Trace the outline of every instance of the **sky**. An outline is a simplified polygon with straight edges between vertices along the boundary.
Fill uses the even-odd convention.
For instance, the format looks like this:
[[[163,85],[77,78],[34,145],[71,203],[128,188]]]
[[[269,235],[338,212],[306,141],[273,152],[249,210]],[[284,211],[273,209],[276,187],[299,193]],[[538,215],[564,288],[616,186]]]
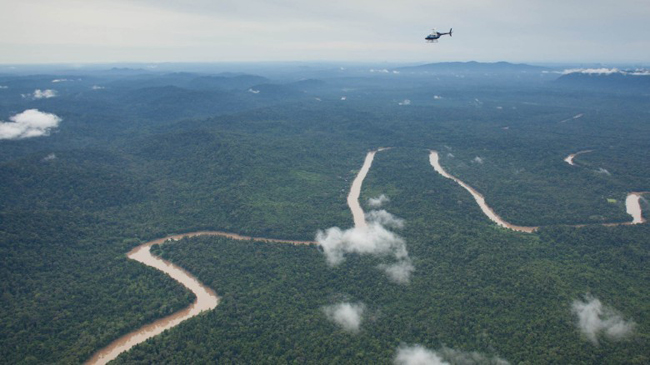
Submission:
[[[362,0],[57,0],[0,0],[0,64],[38,63],[180,62],[339,61],[364,62],[392,62],[497,61],[551,63],[650,63],[650,1],[643,0]],[[423,39],[433,27],[442,32],[454,27],[453,38],[443,37],[438,44],[427,44]]]

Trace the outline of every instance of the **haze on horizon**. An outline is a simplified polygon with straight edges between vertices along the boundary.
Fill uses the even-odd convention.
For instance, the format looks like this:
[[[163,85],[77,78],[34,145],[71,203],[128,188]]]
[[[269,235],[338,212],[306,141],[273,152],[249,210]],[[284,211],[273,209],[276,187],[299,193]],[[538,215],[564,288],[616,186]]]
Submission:
[[[322,61],[421,62],[463,61],[560,62],[647,63],[650,59],[650,22],[650,2],[643,0],[606,1],[596,0],[587,3],[577,0],[558,1],[474,0],[408,0],[397,2],[382,0],[317,1],[309,0],[223,0],[218,2],[207,0],[174,1],[170,0],[24,0],[18,1],[0,0],[0,64],[25,63],[192,62]],[[454,38],[445,37],[437,45],[426,44],[423,39],[433,26],[442,32],[454,27]]]

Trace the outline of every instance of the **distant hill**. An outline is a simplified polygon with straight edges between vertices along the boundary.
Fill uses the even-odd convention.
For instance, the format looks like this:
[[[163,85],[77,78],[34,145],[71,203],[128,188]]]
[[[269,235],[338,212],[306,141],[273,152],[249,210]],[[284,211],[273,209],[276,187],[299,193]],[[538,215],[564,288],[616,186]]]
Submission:
[[[298,98],[304,95],[304,91],[302,91],[298,88],[293,85],[285,85],[279,84],[266,83],[253,86],[247,90],[252,94],[259,95],[259,97],[266,99],[282,100],[288,98]]]
[[[181,118],[205,117],[221,113],[234,112],[246,108],[247,101],[243,101],[241,95],[244,91],[232,92],[217,89],[209,90],[202,90],[188,89],[170,85],[158,87],[149,87],[131,90],[120,95],[117,100],[130,106],[131,113],[140,117],[153,119],[166,120]]]
[[[327,83],[324,81],[317,79],[304,79],[306,80],[302,80],[286,84],[288,86],[295,87],[294,88],[307,91],[307,90],[311,90],[318,89],[324,87]]]
[[[563,85],[568,86],[591,88],[613,89],[622,90],[626,89],[635,90],[650,90],[650,74],[646,71],[621,71],[613,69],[606,72],[598,72],[587,70],[583,70],[569,73],[558,78],[556,82]]]
[[[303,98],[307,93],[317,91],[322,91],[327,84],[326,82],[316,79],[307,79],[283,84],[271,83],[263,83],[251,86],[248,90],[249,93],[259,95],[258,98],[281,100],[287,98]]]
[[[506,62],[484,63],[473,61],[468,62],[453,62],[433,63],[416,66],[404,67],[393,69],[402,73],[433,73],[440,74],[463,73],[467,74],[478,73],[517,73],[528,72],[535,73],[547,70],[549,68],[524,64],[515,64]]]
[[[115,87],[133,89],[139,89],[147,87],[154,87],[173,86],[195,90],[219,90],[226,91],[235,90],[244,91],[251,86],[269,81],[267,78],[255,75],[230,73],[217,75],[205,75],[188,72],[175,72],[166,74],[143,73],[117,79],[109,84],[111,87]]]
[[[211,89],[234,90],[245,90],[255,85],[268,82],[269,80],[264,77],[254,75],[240,74],[241,75],[215,76],[204,76],[193,79],[188,86],[193,89]]]
[[[141,68],[116,67],[114,67],[107,71],[114,75],[129,75],[140,74],[150,72],[146,70]]]

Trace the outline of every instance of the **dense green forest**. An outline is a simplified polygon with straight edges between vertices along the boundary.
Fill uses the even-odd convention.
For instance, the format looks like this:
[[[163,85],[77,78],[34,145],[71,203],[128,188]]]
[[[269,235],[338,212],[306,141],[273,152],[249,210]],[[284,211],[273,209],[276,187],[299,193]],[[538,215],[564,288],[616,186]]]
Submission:
[[[427,169],[426,151],[401,149],[378,153],[364,192],[390,192],[390,202],[385,208],[408,222],[403,233],[416,270],[411,283],[405,286],[392,283],[377,269],[378,258],[352,256],[341,266],[332,268],[327,265],[323,254],[315,247],[239,242],[221,238],[194,238],[158,247],[156,253],[194,272],[201,281],[216,289],[223,300],[216,310],[186,322],[179,329],[149,341],[120,358],[121,363],[231,362],[236,363],[390,363],[399,345],[419,343],[436,350],[444,346],[463,351],[477,351],[489,357],[500,357],[514,363],[647,363],[648,333],[641,330],[650,324],[647,312],[648,292],[647,248],[640,244],[648,234],[647,226],[617,228],[543,229],[538,236],[519,234],[493,227],[462,189]],[[575,326],[570,307],[572,301],[588,292],[597,295],[634,318],[640,329],[632,341],[602,343],[599,347],[584,342]],[[358,334],[346,333],[327,320],[322,307],[341,300],[361,301],[367,305],[369,314]]]
[[[377,268],[380,258],[352,256],[336,269],[329,268],[320,249],[197,237],[157,248],[157,252],[190,271],[224,298],[216,310],[190,320],[122,356],[119,362],[176,362],[189,359],[206,362],[391,362],[400,344],[420,344],[432,349],[449,348],[501,357],[513,363],[645,363],[649,358],[648,226],[602,227],[598,223],[630,221],[623,202],[629,191],[650,191],[648,96],[634,91],[570,87],[545,75],[518,73],[450,75],[371,74],[359,69],[344,73],[317,69],[255,75],[195,73],[163,73],[115,69],[73,74],[0,75],[0,121],[29,109],[55,114],[63,120],[48,136],[0,140],[0,270],[1,277],[0,356],[6,363],[79,363],[117,337],[189,304],[194,296],[162,273],[127,259],[125,253],[142,242],[174,233],[211,229],[272,238],[312,240],[319,229],[353,225],[345,197],[367,151],[381,147],[396,147],[378,154],[362,190],[362,201],[385,193],[392,201],[384,208],[407,221],[402,234],[415,268],[410,286],[392,284]],[[589,292],[637,323],[634,336],[627,341],[592,344],[579,336],[570,303]],[[498,214],[514,224],[545,226],[538,233],[527,235],[498,228],[483,215],[467,191],[436,173],[428,163],[427,149],[439,149],[444,167],[480,191]],[[342,331],[326,320],[321,307],[341,300],[364,301],[371,316],[357,336]],[[47,88],[57,89],[57,97],[38,99],[25,95]],[[573,167],[562,161],[568,154],[588,149],[594,152],[578,156]],[[580,230],[563,226],[590,223]],[[52,84],[57,77],[73,81]]]

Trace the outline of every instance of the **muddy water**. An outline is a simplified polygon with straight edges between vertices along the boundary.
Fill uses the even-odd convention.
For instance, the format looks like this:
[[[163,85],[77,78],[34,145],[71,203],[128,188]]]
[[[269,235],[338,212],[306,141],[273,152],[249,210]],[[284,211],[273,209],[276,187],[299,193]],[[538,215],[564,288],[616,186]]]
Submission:
[[[300,244],[316,244],[312,241],[304,241],[273,239],[258,237],[253,237],[218,231],[200,231],[169,236],[142,244],[128,253],[126,257],[155,268],[165,273],[194,293],[196,299],[189,307],[144,326],[137,330],[123,336],[96,353],[85,364],[105,364],[114,359],[122,353],[128,351],[134,346],[167,330],[205,311],[214,309],[219,304],[219,299],[214,291],[201,283],[187,271],[169,262],[151,254],[150,249],[152,245],[178,240],[186,237],[205,236],[220,236],[238,240],[248,240],[277,243]],[[440,164],[437,151],[430,151],[430,162],[434,169],[443,176],[453,180],[471,193],[485,215],[500,226],[518,231],[530,233],[534,231],[539,227],[529,227],[512,225],[501,218],[487,205],[483,196],[470,186],[445,171]],[[354,218],[355,227],[367,227],[363,210],[359,203],[359,196],[363,182],[372,164],[376,152],[387,149],[381,148],[367,154],[362,167],[353,182],[347,201]],[[633,222],[624,224],[635,224],[644,222],[639,201],[643,193],[630,193],[626,200],[627,212],[633,216]],[[573,165],[572,158],[581,153],[586,153],[591,151],[582,151],[569,156],[571,160],[567,162]]]
[[[646,193],[643,192],[632,192],[627,195],[626,200],[626,212],[633,217],[632,222],[618,223],[609,223],[604,225],[613,226],[619,225],[638,224],[645,223],[645,220],[642,215],[642,209],[640,205],[640,200],[642,195]],[[593,150],[583,150],[569,155],[563,160],[572,166],[576,166],[573,160],[577,155],[593,152]]]
[[[570,165],[575,166],[575,164],[573,161],[573,159],[577,156],[581,154],[593,152],[593,150],[583,150],[585,151],[580,151],[573,154],[568,155],[564,160],[566,162]]]
[[[538,229],[540,227],[531,227],[514,225],[505,221],[490,208],[485,201],[485,198],[480,193],[470,186],[459,179],[451,175],[443,169],[439,162],[439,157],[438,152],[432,150],[430,153],[430,163],[437,172],[441,175],[456,182],[468,191],[469,191],[485,215],[494,222],[498,224],[499,226],[511,229],[516,231],[530,233]]]
[[[626,209],[627,213],[633,217],[631,224],[639,224],[647,222],[643,217],[641,208],[640,203],[641,195],[645,193],[639,192],[634,192],[627,195],[626,201]]]
[[[430,163],[439,174],[454,181],[470,192],[480,207],[484,214],[500,226],[517,231],[530,233],[540,228],[538,227],[519,226],[508,223],[499,216],[487,205],[483,196],[470,186],[447,172],[443,169],[439,162],[439,156],[437,152],[432,150],[430,153]],[[633,218],[633,222],[615,223],[604,223],[605,226],[614,226],[636,224],[644,223],[646,222],[642,215],[642,210],[640,204],[641,196],[647,192],[634,192],[629,194],[626,199],[626,210]],[[569,164],[574,165],[572,160],[576,155],[584,153],[591,152],[591,150],[586,151],[581,151],[575,154],[570,155],[564,160]],[[583,227],[586,225],[582,224],[580,225],[571,225],[574,227]]]
[[[296,241],[244,236],[230,233],[215,231],[200,231],[170,236],[145,243],[135,248],[127,254],[128,258],[157,269],[168,275],[194,293],[196,300],[188,307],[140,328],[117,339],[103,349],[94,354],[85,364],[105,364],[114,359],[122,353],[127,351],[136,345],[161,333],[166,330],[176,326],[182,322],[205,311],[214,309],[219,304],[219,299],[214,291],[197,280],[193,275],[181,268],[167,261],[153,255],[150,251],[151,245],[164,243],[170,240],[178,240],[185,237],[206,236],[220,236],[238,240],[250,240],[267,242],[297,244],[313,244],[313,241]]]
[[[163,243],[165,239],[161,239],[146,243],[137,247],[127,254],[128,257],[141,263],[155,268],[165,273],[194,293],[196,297],[195,301],[187,308],[149,324],[118,339],[92,357],[86,364],[105,364],[114,359],[120,354],[130,349],[134,346],[171,328],[186,320],[199,314],[203,311],[213,309],[217,306],[219,299],[213,290],[203,285],[193,276],[181,268],[151,254],[150,249],[153,244]]]
[[[359,200],[360,193],[363,182],[372,164],[376,152],[382,151],[389,148],[379,148],[378,150],[369,152],[367,154],[361,169],[358,173],[353,182],[347,199],[347,202],[353,216],[354,226],[358,228],[366,228],[367,225],[364,212],[360,205]]]

